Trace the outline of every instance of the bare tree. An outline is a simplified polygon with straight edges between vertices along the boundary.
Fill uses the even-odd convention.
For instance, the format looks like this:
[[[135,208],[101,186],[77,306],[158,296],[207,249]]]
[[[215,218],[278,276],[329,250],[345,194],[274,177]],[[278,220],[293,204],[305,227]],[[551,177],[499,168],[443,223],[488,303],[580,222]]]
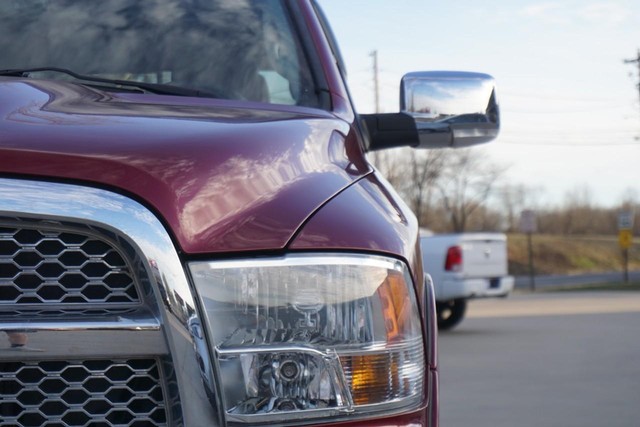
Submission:
[[[637,189],[631,187],[627,187],[623,192],[621,196],[621,201],[620,206],[622,209],[633,210],[640,205],[640,197]]]
[[[406,172],[406,161],[404,158],[404,149],[390,149],[388,150],[374,151],[371,155],[370,160],[379,171],[393,186],[396,190],[402,194],[403,190],[406,185],[405,170]]]
[[[565,194],[563,222],[563,234],[587,234],[593,227],[592,223],[595,219],[595,208],[592,201],[591,190],[587,185],[583,185],[574,188]]]
[[[497,206],[501,212],[503,212],[505,222],[504,227],[507,231],[512,232],[517,230],[521,212],[526,209],[535,208],[538,204],[538,197],[542,191],[541,188],[536,188],[521,184],[505,184],[496,189],[497,197]]]
[[[504,173],[505,169],[491,162],[482,151],[471,149],[455,149],[448,152],[442,174],[436,185],[439,191],[441,204],[448,216],[452,230],[456,232],[465,232],[470,215],[486,202],[500,176]]]
[[[377,168],[402,196],[407,204],[411,207],[421,224],[426,224],[432,204],[433,194],[436,190],[435,183],[441,176],[448,150],[418,150],[411,148],[396,149],[376,153],[372,160]]]
[[[423,224],[428,224],[429,210],[431,206],[433,193],[435,189],[435,184],[442,175],[448,151],[442,150],[412,150],[409,154],[409,169],[407,173],[411,180],[411,184],[405,193],[408,201],[419,221]]]

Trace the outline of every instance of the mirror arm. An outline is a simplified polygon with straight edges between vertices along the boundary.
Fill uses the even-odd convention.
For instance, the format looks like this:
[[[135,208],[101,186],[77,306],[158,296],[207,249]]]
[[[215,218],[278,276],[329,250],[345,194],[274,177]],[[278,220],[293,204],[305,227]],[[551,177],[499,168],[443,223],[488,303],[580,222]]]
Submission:
[[[368,150],[371,151],[406,146],[417,147],[420,143],[418,132],[414,118],[408,114],[404,113],[391,113],[387,114],[362,114],[360,117],[369,136],[369,145]]]

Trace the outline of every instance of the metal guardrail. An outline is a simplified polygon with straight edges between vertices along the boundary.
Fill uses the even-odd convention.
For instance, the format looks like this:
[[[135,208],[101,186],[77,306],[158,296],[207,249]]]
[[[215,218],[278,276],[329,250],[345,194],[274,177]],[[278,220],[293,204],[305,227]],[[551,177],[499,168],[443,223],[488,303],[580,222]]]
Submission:
[[[535,277],[535,285],[536,289],[556,287],[588,285],[606,283],[624,283],[624,272],[606,272],[604,273],[596,273],[573,275],[548,275]],[[530,276],[515,276],[515,289],[530,289]],[[629,271],[629,281],[640,281],[640,271]]]

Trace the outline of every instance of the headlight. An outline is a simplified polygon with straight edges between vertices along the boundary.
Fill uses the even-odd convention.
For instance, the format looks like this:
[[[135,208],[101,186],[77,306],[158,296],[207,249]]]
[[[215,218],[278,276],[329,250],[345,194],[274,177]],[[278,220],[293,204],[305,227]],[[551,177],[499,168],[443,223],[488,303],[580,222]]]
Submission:
[[[278,259],[229,262],[198,262],[189,264],[207,323],[207,332],[219,369],[219,379],[227,420],[250,424],[342,415],[353,412],[365,414],[419,407],[423,399],[423,384],[425,372],[424,347],[415,293],[406,266],[397,260],[373,256],[334,255],[330,256],[298,255]]]

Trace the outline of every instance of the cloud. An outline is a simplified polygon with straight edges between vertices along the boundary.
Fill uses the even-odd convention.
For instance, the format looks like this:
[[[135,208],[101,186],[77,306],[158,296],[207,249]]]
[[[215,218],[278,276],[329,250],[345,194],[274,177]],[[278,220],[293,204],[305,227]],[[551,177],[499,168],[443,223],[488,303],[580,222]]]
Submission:
[[[544,2],[533,3],[525,7],[520,10],[520,15],[549,24],[563,24],[578,23],[586,21],[591,24],[604,25],[618,25],[630,19],[632,14],[631,10],[625,7],[618,2],[612,2],[598,1],[585,4],[581,1],[576,2],[572,1],[548,1]]]
[[[522,14],[526,16],[535,17],[544,17],[555,11],[561,10],[563,8],[561,4],[552,2],[548,2],[544,3],[541,3],[530,5],[526,7],[522,10]]]
[[[556,2],[543,2],[539,3],[535,3],[525,7],[521,10],[520,14],[531,19],[541,21],[548,24],[557,25],[564,25],[570,23],[572,19],[571,12],[571,8],[566,3]]]
[[[592,3],[584,7],[578,11],[579,16],[584,19],[591,22],[615,25],[620,24],[627,20],[631,17],[631,11],[617,3],[609,2],[601,2],[597,3]]]

